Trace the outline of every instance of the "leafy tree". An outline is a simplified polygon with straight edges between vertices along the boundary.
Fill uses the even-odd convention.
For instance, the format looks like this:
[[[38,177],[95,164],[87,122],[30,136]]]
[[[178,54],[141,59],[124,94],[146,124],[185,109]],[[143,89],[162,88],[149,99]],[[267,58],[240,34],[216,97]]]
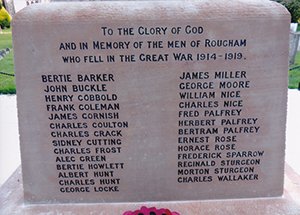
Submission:
[[[300,18],[300,0],[273,0],[285,6],[287,9],[291,14],[291,22],[296,23],[297,23]]]

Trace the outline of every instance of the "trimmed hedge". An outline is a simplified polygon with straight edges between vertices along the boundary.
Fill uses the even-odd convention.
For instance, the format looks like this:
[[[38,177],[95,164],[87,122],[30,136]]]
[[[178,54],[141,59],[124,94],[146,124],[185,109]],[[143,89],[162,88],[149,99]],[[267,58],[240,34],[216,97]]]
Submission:
[[[10,26],[11,20],[12,19],[10,15],[7,11],[2,5],[0,2],[0,26],[2,29],[7,28],[11,27]]]

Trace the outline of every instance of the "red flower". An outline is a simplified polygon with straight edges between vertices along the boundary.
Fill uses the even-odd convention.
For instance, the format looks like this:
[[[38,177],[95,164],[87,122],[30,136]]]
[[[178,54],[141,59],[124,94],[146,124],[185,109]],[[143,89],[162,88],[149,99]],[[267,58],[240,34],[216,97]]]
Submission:
[[[148,208],[144,206],[139,210],[135,210],[134,212],[130,211],[124,212],[123,215],[180,215],[180,214],[176,212],[172,212],[168,209],[163,209],[165,208],[160,209],[156,209],[155,207]]]

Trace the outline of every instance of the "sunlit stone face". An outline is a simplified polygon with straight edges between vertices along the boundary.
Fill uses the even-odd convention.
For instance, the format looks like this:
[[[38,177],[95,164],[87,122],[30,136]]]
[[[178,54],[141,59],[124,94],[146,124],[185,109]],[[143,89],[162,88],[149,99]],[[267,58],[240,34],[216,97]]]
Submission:
[[[71,3],[36,5],[27,8],[15,16],[13,26],[20,133],[25,198],[28,203],[100,202],[118,202],[215,199],[281,196],[283,187],[283,176],[286,106],[289,16],[281,6],[269,1],[237,1],[231,2],[219,0],[215,1],[153,2],[113,2]]]

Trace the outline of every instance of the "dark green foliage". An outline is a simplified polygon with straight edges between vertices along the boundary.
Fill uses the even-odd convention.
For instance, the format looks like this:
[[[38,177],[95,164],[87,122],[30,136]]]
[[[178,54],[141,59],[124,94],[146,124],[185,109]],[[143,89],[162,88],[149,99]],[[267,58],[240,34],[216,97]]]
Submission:
[[[1,29],[10,28],[10,22],[7,20],[0,20],[0,25]]]
[[[291,14],[291,22],[296,23],[297,23],[300,18],[300,0],[273,0],[285,6]]]

